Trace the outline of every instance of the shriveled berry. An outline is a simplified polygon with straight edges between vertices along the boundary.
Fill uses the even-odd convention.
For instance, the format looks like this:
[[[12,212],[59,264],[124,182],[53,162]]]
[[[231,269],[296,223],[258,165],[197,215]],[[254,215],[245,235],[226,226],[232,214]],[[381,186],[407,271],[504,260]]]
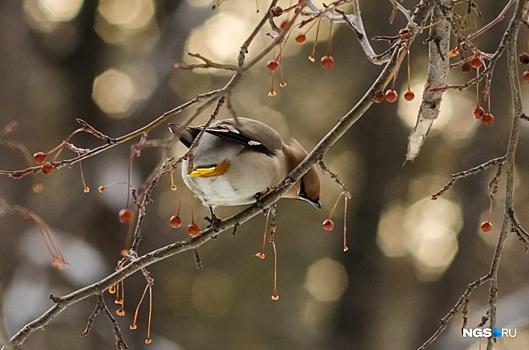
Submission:
[[[306,35],[302,33],[298,34],[295,38],[295,41],[300,44],[303,44],[306,40]]]
[[[469,72],[470,72],[471,68],[471,64],[468,62],[464,62],[461,67],[462,71],[466,73]]]
[[[482,61],[480,57],[478,56],[473,56],[471,60],[471,65],[473,68],[477,68],[481,67],[482,63]]]
[[[457,49],[453,49],[449,51],[448,55],[451,57],[455,57],[459,55],[459,53]]]
[[[406,28],[402,28],[401,30],[400,28],[398,35],[399,33],[399,39],[402,41],[408,41],[409,39],[408,34],[409,36],[409,30]]]
[[[271,8],[270,12],[271,12],[273,16],[277,17],[284,13],[283,9],[279,6],[275,6]]]
[[[170,221],[170,223],[171,227],[176,228],[180,227],[182,222],[180,217],[176,215],[175,216],[171,216]]]
[[[190,224],[189,224],[187,228],[188,234],[193,237],[197,236],[199,235],[201,230],[198,224],[194,223]]]
[[[529,83],[529,71],[524,71],[523,74],[523,80],[527,83]]]
[[[321,57],[321,66],[325,69],[332,69],[334,66],[334,59],[332,56],[328,55]]]
[[[33,155],[34,162],[38,164],[42,164],[45,160],[46,156],[46,154],[42,152],[38,152]]]
[[[492,224],[491,222],[487,220],[488,221],[484,221],[481,225],[481,230],[484,232],[489,232],[492,228]]]
[[[124,224],[128,224],[132,221],[133,215],[133,213],[131,209],[127,208],[124,208],[120,210],[118,216],[119,221]]]
[[[121,317],[125,316],[125,311],[122,309],[118,309],[117,311],[116,309],[116,314]]]
[[[518,58],[519,58],[519,62],[522,64],[529,64],[529,54],[525,52],[524,52],[520,54]]]
[[[381,91],[377,91],[374,95],[373,98],[373,102],[375,103],[379,103],[383,102],[385,98],[385,94]]]
[[[325,230],[328,231],[332,231],[334,227],[334,222],[330,219],[326,219],[323,223],[322,225]]]
[[[265,254],[262,252],[260,252],[256,254],[256,258],[257,257],[260,259],[265,259]]]
[[[480,106],[475,106],[473,110],[473,115],[475,119],[481,119],[483,117],[484,113],[484,109]]]
[[[52,173],[54,169],[54,166],[49,162],[45,162],[45,163],[41,165],[41,169],[44,174],[48,174],[47,175]]]
[[[486,113],[482,116],[482,120],[483,124],[487,125],[487,126],[491,125],[494,121],[494,116],[490,113]]]
[[[403,95],[404,99],[407,101],[412,101],[415,97],[415,95],[413,91],[409,90],[407,90]]]
[[[385,94],[385,97],[386,101],[392,103],[396,101],[398,97],[398,94],[395,89],[388,89]]]
[[[277,60],[269,60],[267,63],[267,68],[272,71],[274,71],[278,69],[279,68],[279,64]]]

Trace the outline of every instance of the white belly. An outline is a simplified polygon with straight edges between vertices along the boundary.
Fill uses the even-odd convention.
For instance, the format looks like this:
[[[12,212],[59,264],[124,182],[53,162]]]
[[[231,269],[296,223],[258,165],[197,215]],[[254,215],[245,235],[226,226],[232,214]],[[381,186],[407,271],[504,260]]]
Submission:
[[[259,155],[259,160],[262,161],[262,168],[257,172],[253,164],[247,160],[244,154],[231,161],[228,169],[225,174],[219,176],[209,177],[189,177],[187,174],[187,160],[182,163],[182,176],[186,185],[200,198],[205,205],[210,206],[226,206],[245,205],[255,203],[256,199],[255,195],[266,191],[280,183],[287,175],[284,171],[280,171],[279,165],[280,159],[263,155]]]

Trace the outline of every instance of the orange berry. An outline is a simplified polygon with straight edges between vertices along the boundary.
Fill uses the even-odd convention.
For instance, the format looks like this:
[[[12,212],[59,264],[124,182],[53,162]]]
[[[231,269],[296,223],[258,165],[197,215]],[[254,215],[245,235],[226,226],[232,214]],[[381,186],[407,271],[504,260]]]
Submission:
[[[180,227],[182,222],[180,217],[176,215],[175,216],[171,216],[170,221],[170,223],[171,227],[176,228]]]
[[[136,324],[132,324],[128,327],[132,330],[133,330],[137,329],[137,325]]]
[[[131,209],[127,208],[124,208],[120,210],[118,216],[120,222],[124,224],[128,224],[132,221],[133,215],[133,213]]]
[[[46,154],[42,152],[38,152],[33,155],[34,162],[38,164],[42,164],[45,160],[46,156]]]
[[[415,95],[413,91],[409,90],[407,90],[403,95],[404,99],[407,101],[412,101],[415,97]]]
[[[523,74],[523,80],[527,83],[529,83],[529,71],[524,71]]]
[[[385,97],[384,93],[381,91],[377,91],[373,97],[373,102],[376,103],[380,103],[384,101]]]
[[[323,223],[322,225],[325,230],[329,231],[333,230],[334,226],[334,222],[330,219],[326,219]]]
[[[487,126],[491,125],[494,121],[494,116],[490,113],[486,113],[482,116],[482,120],[483,124],[487,125]]]
[[[480,106],[476,106],[473,110],[473,114],[475,119],[481,119],[483,117],[484,113],[484,109]]]
[[[256,258],[257,257],[260,259],[265,259],[265,254],[262,252],[260,252],[256,254]]]
[[[332,69],[334,65],[334,59],[332,56],[328,55],[321,57],[321,66],[325,69]]]
[[[482,61],[480,57],[475,55],[471,60],[471,66],[475,68],[477,68],[481,67],[482,63]]]
[[[199,235],[201,230],[198,224],[194,223],[190,224],[189,224],[187,228],[188,232],[189,235],[193,237],[197,236]]]
[[[388,89],[385,94],[385,97],[386,101],[392,103],[396,101],[398,97],[398,94],[395,89]]]
[[[52,173],[54,169],[54,166],[49,162],[44,162],[46,163],[42,164],[41,169],[44,174],[48,174],[47,175]]]
[[[267,63],[267,68],[272,71],[274,71],[278,69],[279,68],[279,64],[277,60],[269,60]]]
[[[302,33],[298,34],[295,38],[295,41],[300,44],[303,44],[306,40],[306,35]]]
[[[488,221],[484,221],[481,225],[481,229],[483,232],[487,232],[491,230],[492,228],[492,224],[491,222],[487,220]]]

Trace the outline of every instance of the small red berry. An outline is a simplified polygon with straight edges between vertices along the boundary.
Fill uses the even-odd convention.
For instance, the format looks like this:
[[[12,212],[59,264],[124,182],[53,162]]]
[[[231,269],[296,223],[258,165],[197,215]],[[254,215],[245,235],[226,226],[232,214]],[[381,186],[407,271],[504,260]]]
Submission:
[[[480,106],[475,106],[473,110],[473,114],[475,119],[481,119],[483,117],[484,113],[484,109]]]
[[[412,101],[415,97],[415,95],[413,91],[409,90],[407,90],[403,95],[404,99],[407,101]]]
[[[491,222],[487,220],[488,221],[484,221],[481,225],[481,229],[483,232],[487,232],[491,230],[492,228],[492,224]]]
[[[295,38],[295,41],[300,44],[303,44],[306,40],[306,35],[302,33],[298,34]]]
[[[385,94],[381,91],[377,91],[373,97],[373,102],[375,103],[379,103],[383,102],[385,98]]]
[[[461,67],[462,71],[466,73],[469,72],[470,72],[471,68],[471,64],[468,62],[464,62]]]
[[[323,223],[322,225],[323,227],[326,231],[330,231],[333,230],[334,226],[334,222],[330,219],[326,219]]]
[[[396,101],[398,97],[398,94],[395,89],[388,89],[385,94],[385,97],[386,101],[392,103]]]
[[[188,232],[189,235],[193,237],[197,236],[200,234],[201,230],[198,224],[194,223],[190,224],[189,224],[187,228]]]
[[[477,68],[481,67],[482,63],[482,61],[480,57],[475,55],[471,60],[471,65],[473,68]]]
[[[47,175],[52,173],[54,169],[54,166],[49,162],[45,162],[45,163],[41,165],[41,170],[44,174],[48,174]]]
[[[280,22],[280,26],[279,26],[281,30],[284,30],[287,26],[289,23],[290,22],[286,19]]]
[[[524,71],[523,74],[523,80],[527,83],[529,83],[529,71]]]
[[[269,60],[267,63],[267,68],[272,71],[274,71],[278,69],[279,68],[279,64],[277,60]]]
[[[483,124],[487,125],[487,126],[491,125],[494,121],[494,116],[490,113],[486,113],[482,116],[482,120]]]
[[[525,52],[524,52],[519,55],[519,62],[522,64],[529,64],[529,54]]]
[[[321,66],[325,69],[332,69],[334,65],[334,59],[332,56],[328,55],[321,57]]]
[[[128,224],[132,221],[133,215],[133,213],[131,209],[127,208],[124,208],[120,210],[118,216],[120,222],[124,224]]]
[[[171,216],[170,221],[170,223],[171,227],[176,228],[180,227],[182,222],[180,217],[176,215],[175,216]]]
[[[46,154],[42,152],[38,152],[33,155],[33,157],[34,161],[38,164],[42,164],[45,160],[46,156]]]

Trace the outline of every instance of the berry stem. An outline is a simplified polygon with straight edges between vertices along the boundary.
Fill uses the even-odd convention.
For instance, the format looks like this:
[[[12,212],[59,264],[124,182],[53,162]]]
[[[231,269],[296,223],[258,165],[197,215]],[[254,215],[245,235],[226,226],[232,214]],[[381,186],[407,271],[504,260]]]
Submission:
[[[273,285],[273,294],[272,299],[277,301],[279,297],[277,293],[277,259],[278,261],[277,254],[277,250],[275,240],[275,235],[273,232],[270,237],[270,241],[272,244],[274,255],[274,264]]]
[[[139,301],[134,314],[133,321],[130,327],[130,329],[136,329],[137,325],[137,318],[139,310],[140,307],[143,302],[144,299],[148,288],[149,288],[149,284],[147,284],[145,288]]]
[[[344,220],[343,239],[343,250],[344,252],[348,251],[347,240],[347,210],[348,196],[344,196]]]
[[[265,227],[263,237],[262,245],[261,250],[260,252],[255,255],[263,260],[265,256],[264,252],[266,241],[267,231],[268,227],[268,223],[270,215],[270,210],[268,210],[267,213],[265,221]]]
[[[82,166],[82,162],[80,160],[79,165],[81,178],[83,187],[83,191],[86,193],[87,193],[91,190],[90,189],[86,184],[86,183]]]
[[[334,213],[335,210],[337,206],[338,202],[342,195],[344,195],[344,192],[341,192],[337,198],[329,215],[329,219],[331,218]]]
[[[332,43],[332,38],[334,23],[334,22],[331,18],[330,22],[329,37],[328,42],[329,40],[327,51],[327,56],[329,56],[331,55]],[[331,12],[331,15],[333,18],[334,14],[334,8]]]
[[[411,91],[411,71],[410,56],[410,52],[408,48],[407,53],[407,90],[410,91]]]
[[[317,46],[317,44],[319,33],[321,21],[321,16],[319,16],[317,21],[317,25],[315,38],[313,46],[309,59],[311,62],[315,62],[315,58],[314,58]]]

